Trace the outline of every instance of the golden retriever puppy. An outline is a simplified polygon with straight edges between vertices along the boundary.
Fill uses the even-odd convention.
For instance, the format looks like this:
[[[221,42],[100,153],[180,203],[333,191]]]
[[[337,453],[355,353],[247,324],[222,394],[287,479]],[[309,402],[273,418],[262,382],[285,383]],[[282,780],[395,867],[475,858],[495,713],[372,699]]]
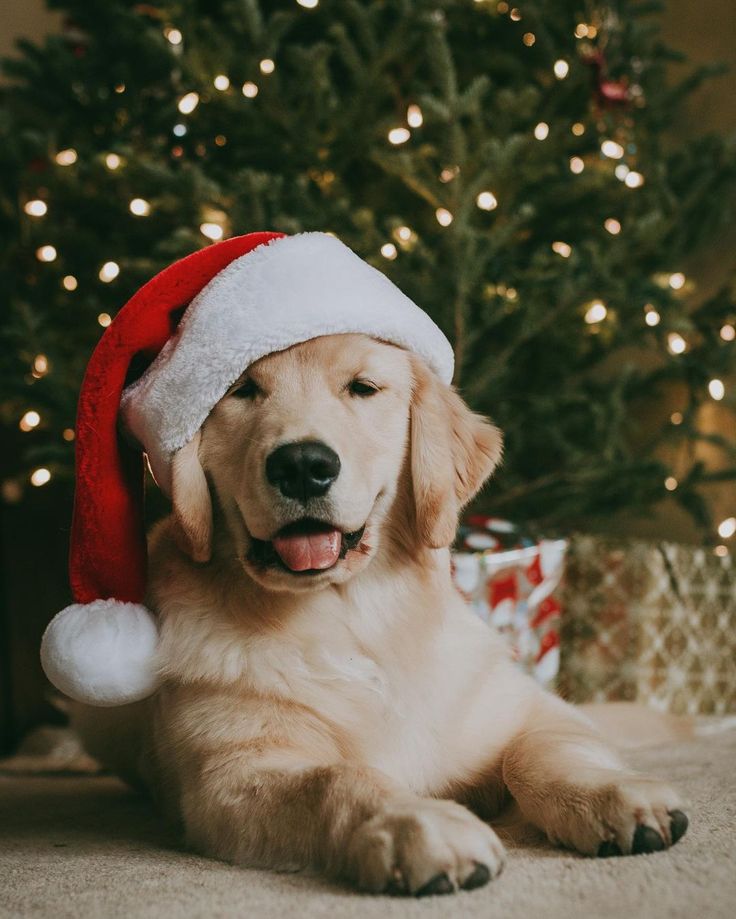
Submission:
[[[212,411],[197,438],[177,455],[173,469],[173,514],[156,528],[150,544],[150,606],[159,614],[162,687],[152,699],[122,711],[98,710],[80,719],[96,753],[117,740],[118,767],[145,780],[166,811],[181,821],[189,844],[201,852],[242,865],[293,868],[311,866],[366,891],[424,895],[482,886],[503,869],[504,848],[487,821],[510,795],[551,841],[591,856],[647,852],[668,847],[684,833],[687,823],[678,794],[665,783],[627,769],[582,713],[537,686],[513,664],[503,640],[469,611],[451,581],[449,551],[461,507],[476,493],[502,456],[501,434],[408,352],[360,335],[333,335],[309,341],[255,362]]]

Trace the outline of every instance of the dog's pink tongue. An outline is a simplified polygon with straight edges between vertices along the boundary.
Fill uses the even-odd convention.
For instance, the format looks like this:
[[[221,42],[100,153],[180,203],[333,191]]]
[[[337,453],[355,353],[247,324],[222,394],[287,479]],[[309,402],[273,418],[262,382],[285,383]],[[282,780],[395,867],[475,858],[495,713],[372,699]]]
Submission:
[[[328,569],[337,562],[341,546],[341,534],[339,530],[335,529],[317,533],[276,536],[273,540],[273,546],[286,567],[293,571],[303,571],[313,569]]]

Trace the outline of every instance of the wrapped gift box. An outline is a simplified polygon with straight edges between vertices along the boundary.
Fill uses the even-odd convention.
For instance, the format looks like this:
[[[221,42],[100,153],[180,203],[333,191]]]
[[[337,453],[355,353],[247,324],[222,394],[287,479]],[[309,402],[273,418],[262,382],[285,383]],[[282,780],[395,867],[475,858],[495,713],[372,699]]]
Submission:
[[[555,685],[560,661],[560,619],[561,609],[557,594],[563,572],[566,544],[564,540],[534,540],[523,535],[509,522],[494,518],[477,516],[471,518],[460,528],[456,550],[453,554],[453,568],[456,585],[476,613],[505,636],[521,666],[543,685],[550,688]]]
[[[665,543],[659,544],[614,540],[591,536],[576,536],[570,540],[562,602],[566,613],[561,625],[561,668],[557,689],[571,701],[634,700],[677,713],[721,714],[736,711],[736,568],[732,556],[718,557],[709,549]]]

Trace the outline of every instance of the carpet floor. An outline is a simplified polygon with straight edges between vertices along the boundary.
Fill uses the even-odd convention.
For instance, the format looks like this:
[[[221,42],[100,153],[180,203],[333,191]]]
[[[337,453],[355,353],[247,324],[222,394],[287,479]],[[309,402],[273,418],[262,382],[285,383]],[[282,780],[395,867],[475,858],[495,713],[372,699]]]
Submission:
[[[230,917],[269,919],[336,917],[451,919],[536,919],[732,919],[736,914],[736,729],[682,743],[643,749],[629,757],[636,766],[674,779],[689,800],[690,828],[685,838],[670,851],[628,858],[589,860],[558,850],[534,838],[510,843],[510,857],[504,873],[490,885],[477,891],[417,901],[358,895],[315,877],[239,869],[187,853],[146,803],[110,776],[0,776],[0,916],[16,919],[188,919]]]

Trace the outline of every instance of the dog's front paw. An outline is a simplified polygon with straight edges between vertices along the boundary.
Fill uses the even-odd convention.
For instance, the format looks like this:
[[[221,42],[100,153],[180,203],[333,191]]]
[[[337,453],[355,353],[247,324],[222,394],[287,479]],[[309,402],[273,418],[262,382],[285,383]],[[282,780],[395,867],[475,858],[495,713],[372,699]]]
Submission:
[[[586,854],[605,857],[656,852],[675,844],[686,832],[688,823],[680,797],[670,786],[654,778],[633,774],[624,774],[620,778],[587,788],[576,788],[567,807],[561,809],[562,818],[554,831],[549,834],[552,839]]]
[[[503,846],[494,831],[465,808],[451,801],[425,799],[402,806],[391,806],[358,827],[353,834],[348,847],[348,873],[359,888],[368,892],[420,896],[452,893],[459,889],[470,889],[482,886],[501,872],[505,859]]]

